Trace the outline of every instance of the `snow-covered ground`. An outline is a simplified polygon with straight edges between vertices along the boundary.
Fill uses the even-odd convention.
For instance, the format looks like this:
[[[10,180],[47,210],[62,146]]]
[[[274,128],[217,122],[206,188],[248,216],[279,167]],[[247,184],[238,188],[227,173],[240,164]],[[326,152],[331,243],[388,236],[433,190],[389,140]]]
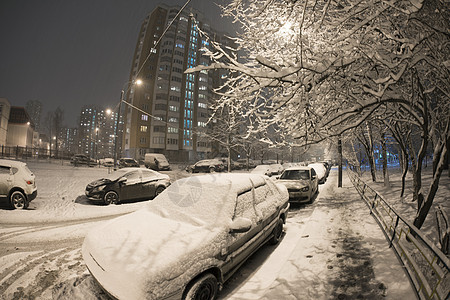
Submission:
[[[265,246],[253,256],[225,285],[219,296],[220,299],[395,299],[411,299],[415,297],[406,275],[373,218],[369,214],[367,207],[360,199],[348,178],[344,176],[343,188],[337,188],[337,172],[333,169],[328,181],[320,187],[319,197],[312,204],[291,207],[282,241],[278,246]],[[81,246],[84,237],[90,229],[113,217],[134,211],[145,205],[146,201],[107,206],[93,204],[83,196],[86,184],[107,174],[107,168],[75,168],[68,165],[28,162],[30,168],[37,176],[38,196],[31,204],[29,210],[15,211],[0,209],[0,299],[109,299],[97,286],[87,270],[81,256]],[[173,180],[190,175],[181,169],[166,172]]]
[[[412,174],[408,173],[406,177],[406,185],[404,197],[400,197],[401,189],[401,171],[399,167],[389,168],[389,180],[390,186],[384,186],[382,171],[378,170],[376,174],[377,182],[372,182],[371,176],[369,170],[363,172],[361,177],[368,185],[379,193],[400,215],[405,216],[411,222],[413,222],[417,209],[417,201],[413,201],[413,195]],[[446,216],[450,219],[450,178],[448,175],[448,170],[444,170],[441,176],[438,190],[429,213],[421,229],[432,242],[440,249],[440,245],[438,239],[437,226],[435,214],[438,204]],[[423,170],[422,183],[422,190],[427,194],[432,178],[432,168],[430,164]]]

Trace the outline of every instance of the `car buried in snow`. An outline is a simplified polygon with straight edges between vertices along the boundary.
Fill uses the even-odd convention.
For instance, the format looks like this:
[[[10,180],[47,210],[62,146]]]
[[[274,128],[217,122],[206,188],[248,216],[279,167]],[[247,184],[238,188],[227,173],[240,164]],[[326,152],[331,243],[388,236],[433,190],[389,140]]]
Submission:
[[[219,174],[215,173],[184,178],[176,181],[144,208],[128,215],[116,218],[101,226],[95,228],[86,236],[82,248],[83,257],[89,271],[103,289],[111,296],[118,299],[214,299],[225,281],[256,251],[266,243],[276,244],[281,240],[283,228],[289,208],[288,193],[284,185],[278,185],[265,176],[249,174]]]
[[[286,186],[289,194],[289,201],[292,203],[311,203],[318,192],[318,180],[317,175],[314,169],[310,167],[301,166],[297,167],[286,168],[279,177],[277,182]]]
[[[92,182],[87,185],[85,190],[85,194],[90,200],[99,201],[106,205],[113,204],[117,204],[122,201],[136,200],[141,199],[151,199],[157,196],[166,188],[170,185],[170,181],[169,176],[152,170],[141,168],[123,168],[116,171],[108,178],[103,178]]]
[[[192,165],[190,165],[186,167],[186,171],[190,173],[207,172],[211,173],[224,171],[226,167],[222,161],[217,159],[207,159],[205,160],[201,160]]]
[[[327,168],[321,163],[311,163],[307,166],[313,168],[317,174],[319,184],[322,184],[326,182],[328,171],[327,173]]]

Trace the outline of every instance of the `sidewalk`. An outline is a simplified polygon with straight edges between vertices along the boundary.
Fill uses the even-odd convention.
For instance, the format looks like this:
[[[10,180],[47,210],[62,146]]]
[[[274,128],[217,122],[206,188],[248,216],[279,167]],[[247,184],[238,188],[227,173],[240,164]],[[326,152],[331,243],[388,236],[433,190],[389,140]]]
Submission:
[[[313,204],[303,209],[313,209],[312,215],[305,219],[300,218],[302,213],[290,215],[286,226],[286,233],[280,244],[266,258],[263,265],[256,267],[257,271],[250,275],[242,285],[231,293],[226,299],[402,299],[416,299],[415,293],[393,250],[389,248],[386,239],[345,173],[342,188],[337,188],[337,171],[333,170],[325,184],[320,186],[319,196]]]

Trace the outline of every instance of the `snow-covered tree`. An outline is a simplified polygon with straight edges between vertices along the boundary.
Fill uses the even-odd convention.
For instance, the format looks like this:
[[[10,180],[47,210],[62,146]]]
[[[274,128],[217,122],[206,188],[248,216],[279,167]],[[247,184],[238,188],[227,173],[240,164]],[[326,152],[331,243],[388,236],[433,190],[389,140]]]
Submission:
[[[418,202],[418,212],[414,224],[420,228],[427,215],[437,189],[449,138],[449,98],[450,36],[448,32],[450,16],[449,2],[436,0],[363,1],[359,0],[336,1],[318,0],[235,0],[223,8],[224,14],[233,17],[235,22],[241,25],[242,31],[236,40],[243,59],[239,60],[215,42],[211,43],[213,48],[204,52],[214,61],[208,66],[199,66],[186,72],[223,68],[239,74],[228,79],[222,94],[230,101],[242,101],[247,108],[247,112],[258,124],[258,128],[263,134],[270,125],[276,127],[282,135],[290,135],[303,145],[319,142],[342,134],[361,125],[374,115],[396,109],[410,117],[401,119],[420,129],[422,136],[422,146],[418,152],[414,171],[419,180],[415,186]],[[422,164],[429,142],[433,140],[435,165],[434,179],[425,198],[420,180]]]

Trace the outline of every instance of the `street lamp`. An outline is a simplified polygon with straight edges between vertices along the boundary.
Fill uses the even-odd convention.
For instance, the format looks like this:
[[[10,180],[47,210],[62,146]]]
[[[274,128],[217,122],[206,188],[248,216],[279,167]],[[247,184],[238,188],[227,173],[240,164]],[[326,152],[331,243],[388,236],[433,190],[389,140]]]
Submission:
[[[98,136],[99,128],[97,127],[95,128],[96,134],[95,146],[96,152],[96,161],[98,161]]]
[[[138,85],[138,86],[142,84],[142,80],[138,79],[126,82],[123,87],[121,91],[120,101],[119,104],[117,116],[117,123],[115,127],[114,140],[114,169],[116,172],[117,168],[117,153],[118,141],[117,143],[118,137],[118,128],[120,123],[121,111],[122,102],[124,102],[124,99],[125,95],[134,84]],[[128,85],[128,87],[126,91],[125,88],[127,85]]]

